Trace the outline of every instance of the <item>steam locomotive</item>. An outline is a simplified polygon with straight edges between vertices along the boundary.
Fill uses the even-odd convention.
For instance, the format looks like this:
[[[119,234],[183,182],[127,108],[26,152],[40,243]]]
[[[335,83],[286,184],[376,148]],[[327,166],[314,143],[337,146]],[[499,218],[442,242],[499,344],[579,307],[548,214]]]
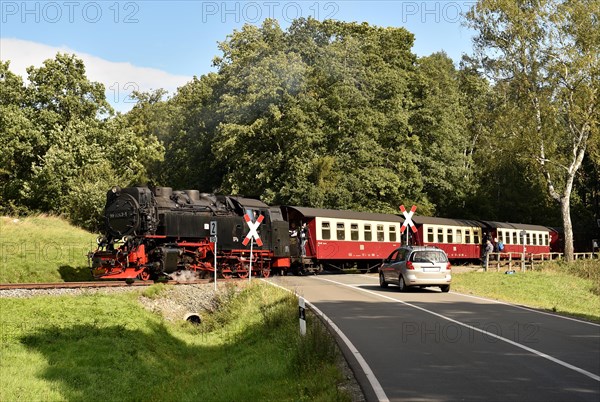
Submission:
[[[256,199],[201,193],[196,190],[173,191],[170,187],[136,187],[122,188],[115,187],[108,191],[104,217],[104,235],[99,238],[97,251],[90,253],[91,269],[94,277],[105,279],[137,279],[145,280],[169,277],[176,279],[183,274],[199,277],[212,276],[215,272],[222,277],[247,277],[251,274],[265,277],[279,273],[317,273],[326,268],[357,268],[362,271],[374,270],[390,253],[404,243],[442,248],[453,262],[477,262],[480,257],[482,241],[490,237],[503,245],[503,258],[519,258],[526,253],[528,258],[541,258],[557,250],[558,233],[545,226],[499,222],[428,217],[414,217],[414,234],[404,227],[404,219],[398,215],[289,206],[272,207]],[[255,246],[249,235],[259,221],[256,233],[258,239]]]
[[[115,187],[108,191],[104,217],[104,235],[98,239],[98,249],[90,254],[92,274],[97,278],[112,279],[126,279],[135,278],[146,280],[173,275],[181,271],[195,272],[201,277],[217,271],[221,277],[247,277],[250,273],[250,248],[255,245],[244,242],[248,228],[244,215],[249,216],[254,220],[261,216],[262,223],[257,230],[261,245],[254,247],[252,255],[253,270],[267,278],[273,271],[285,270],[290,267],[288,224],[283,218],[280,209],[271,207],[260,201],[247,198],[200,193],[196,190],[173,191],[170,187],[156,187],[153,191],[145,187],[135,187],[123,188]],[[214,266],[215,242],[211,242],[211,222],[216,223],[216,237],[218,242],[217,267]]]

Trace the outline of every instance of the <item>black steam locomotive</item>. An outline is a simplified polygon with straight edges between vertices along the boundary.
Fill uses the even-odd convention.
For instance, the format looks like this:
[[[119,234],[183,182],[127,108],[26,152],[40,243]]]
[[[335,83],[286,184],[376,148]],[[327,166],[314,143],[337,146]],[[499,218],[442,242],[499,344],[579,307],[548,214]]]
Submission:
[[[98,239],[98,249],[90,255],[93,277],[107,279],[154,279],[182,272],[192,272],[202,277],[214,274],[215,268],[221,277],[247,277],[250,273],[250,250],[252,246],[252,271],[265,277],[290,267],[290,249],[288,233],[288,223],[283,219],[281,210],[254,199],[201,193],[196,190],[173,191],[170,187],[156,187],[153,191],[146,187],[114,188],[108,191],[104,216],[105,235]],[[260,239],[255,245],[245,239],[249,229],[246,221],[255,221],[261,219],[257,232]],[[215,267],[215,236],[217,241],[217,263]]]

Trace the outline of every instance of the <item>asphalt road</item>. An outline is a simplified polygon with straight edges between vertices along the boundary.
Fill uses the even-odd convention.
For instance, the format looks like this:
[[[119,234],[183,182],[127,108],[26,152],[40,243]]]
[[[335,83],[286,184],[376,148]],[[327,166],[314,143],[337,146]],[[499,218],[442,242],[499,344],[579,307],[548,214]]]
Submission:
[[[436,288],[400,293],[394,285],[381,290],[376,276],[354,275],[333,275],[302,277],[275,277],[270,280],[297,293],[323,312],[340,330],[356,350],[344,345],[345,352],[369,400],[505,401],[600,401],[600,325],[456,293],[442,293]]]

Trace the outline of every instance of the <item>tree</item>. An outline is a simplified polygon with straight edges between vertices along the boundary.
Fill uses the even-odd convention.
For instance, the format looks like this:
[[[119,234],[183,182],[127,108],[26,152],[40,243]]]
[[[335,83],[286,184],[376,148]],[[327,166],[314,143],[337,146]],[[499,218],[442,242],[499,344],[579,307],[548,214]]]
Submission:
[[[102,84],[89,81],[86,76],[84,63],[74,56],[58,53],[55,59],[46,60],[40,68],[28,67],[28,86],[24,85],[22,79],[8,70],[9,62],[0,62],[0,196],[3,212],[16,213],[35,211],[66,214],[72,221],[91,229],[96,229],[97,219],[104,203],[106,189],[116,184],[126,185],[147,181],[146,167],[162,158],[163,148],[152,134],[143,133],[139,135],[124,124],[123,119],[112,117],[112,110],[106,101]]]
[[[423,200],[421,179],[416,162],[418,138],[410,135],[409,119],[412,96],[409,83],[414,74],[415,57],[410,50],[414,37],[404,29],[374,27],[364,24],[298,19],[286,33],[273,20],[268,20],[260,27],[245,25],[241,31],[236,31],[219,45],[224,55],[214,60],[219,74],[214,89],[218,122],[211,151],[217,166],[224,167],[221,191],[259,196],[268,203],[289,203],[320,207],[364,210],[395,211],[398,202],[413,202]]]
[[[598,135],[598,100],[600,69],[600,3],[595,0],[480,0],[467,15],[468,24],[478,32],[474,40],[476,56],[497,87],[504,91],[504,111],[508,113],[504,130],[509,140],[517,145],[521,153],[534,161],[545,180],[549,195],[560,204],[565,238],[565,258],[570,261],[573,257],[573,235],[571,217],[571,197],[575,179],[584,159],[590,138]]]
[[[415,97],[415,106],[410,120],[413,135],[417,135],[423,148],[418,163],[424,182],[424,188],[429,200],[436,208],[437,213],[443,216],[453,216],[458,208],[462,208],[467,197],[472,192],[469,172],[471,156],[469,150],[470,145],[466,105],[460,87],[459,76],[451,59],[444,53],[436,53],[418,60],[418,75],[414,85]]]

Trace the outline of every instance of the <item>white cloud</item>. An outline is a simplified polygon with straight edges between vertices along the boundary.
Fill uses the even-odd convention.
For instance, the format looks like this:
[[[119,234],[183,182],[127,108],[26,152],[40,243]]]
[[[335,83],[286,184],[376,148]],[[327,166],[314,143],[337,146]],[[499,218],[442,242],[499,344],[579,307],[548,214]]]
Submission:
[[[99,57],[77,51],[65,46],[56,47],[24,40],[0,38],[0,60],[10,60],[10,70],[26,79],[27,77],[26,68],[32,65],[38,67],[42,65],[43,61],[54,58],[57,52],[72,53],[76,54],[85,64],[87,77],[92,81],[98,81],[105,85],[107,99],[116,110],[124,112],[132,108],[134,104],[129,96],[133,90],[146,91],[153,89],[164,88],[172,95],[179,86],[181,86],[192,79],[188,76],[176,75],[154,68],[136,66],[128,62],[115,62],[103,59]]]

